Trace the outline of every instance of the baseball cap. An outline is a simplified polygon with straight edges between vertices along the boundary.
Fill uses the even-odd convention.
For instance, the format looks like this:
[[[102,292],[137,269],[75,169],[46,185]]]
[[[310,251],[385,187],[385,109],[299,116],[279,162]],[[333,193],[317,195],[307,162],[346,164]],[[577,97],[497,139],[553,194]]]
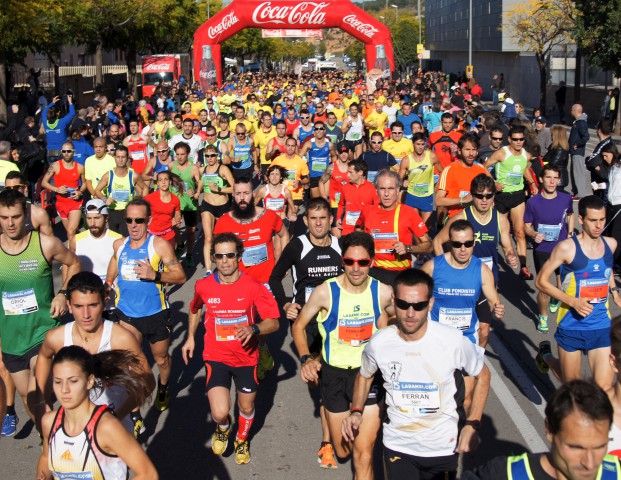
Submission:
[[[535,122],[546,123],[546,118],[543,116],[538,116],[535,118]]]
[[[342,153],[346,152],[350,152],[351,150],[346,143],[342,142],[339,142],[336,146],[336,150],[339,154]]]
[[[109,214],[108,209],[104,201],[100,199],[90,199],[86,204],[84,208],[85,214],[98,214],[107,215]]]

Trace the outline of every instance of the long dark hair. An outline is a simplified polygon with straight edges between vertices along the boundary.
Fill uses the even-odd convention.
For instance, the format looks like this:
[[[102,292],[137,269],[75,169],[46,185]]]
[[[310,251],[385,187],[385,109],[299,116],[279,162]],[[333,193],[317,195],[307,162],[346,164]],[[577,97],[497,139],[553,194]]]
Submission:
[[[52,369],[55,365],[65,362],[72,362],[79,366],[87,377],[93,374],[96,380],[94,387],[99,394],[104,387],[111,385],[118,385],[124,387],[139,406],[149,399],[152,390],[146,379],[145,372],[140,359],[128,350],[113,350],[102,352],[92,355],[81,347],[73,345],[61,348],[54,357],[52,364]]]
[[[609,167],[617,167],[621,166],[621,157],[617,148],[612,141],[605,145],[600,151],[600,155],[604,153],[610,153],[613,155],[613,159]]]

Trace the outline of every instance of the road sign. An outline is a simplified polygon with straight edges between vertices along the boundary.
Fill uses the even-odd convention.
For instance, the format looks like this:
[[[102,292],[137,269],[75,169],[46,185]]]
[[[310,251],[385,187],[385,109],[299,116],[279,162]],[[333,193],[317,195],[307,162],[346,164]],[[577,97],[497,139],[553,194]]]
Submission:
[[[424,50],[424,44],[419,44],[421,43],[417,44],[417,54],[422,54]]]

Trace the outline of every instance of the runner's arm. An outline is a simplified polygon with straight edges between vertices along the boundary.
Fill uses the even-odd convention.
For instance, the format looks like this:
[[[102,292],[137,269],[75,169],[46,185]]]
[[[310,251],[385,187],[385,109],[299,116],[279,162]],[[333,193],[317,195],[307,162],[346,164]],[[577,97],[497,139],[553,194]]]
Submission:
[[[351,411],[350,415],[344,418],[342,426],[342,434],[344,439],[351,442],[355,440],[357,431],[358,431],[363,419],[363,415],[362,412],[373,382],[373,376],[368,378],[358,373],[355,380],[353,392],[353,396],[350,411]]]
[[[160,258],[163,265],[168,268],[168,271],[161,272],[160,283],[177,284],[182,284],[186,282],[186,274],[175,254],[170,242],[159,237],[154,237],[154,247]],[[155,277],[155,270],[152,275]]]
[[[490,389],[491,374],[487,366],[483,363],[483,367],[480,373],[474,377],[474,387],[471,406],[466,420],[473,420],[481,421]],[[477,436],[473,426],[465,425],[459,435],[458,446],[456,451],[457,453],[473,451],[477,446],[470,441]]]
[[[36,480],[52,480],[53,478],[52,474],[49,469],[49,435],[56,412],[48,412],[43,418],[41,422],[42,448],[37,467]]]
[[[282,255],[282,252],[289,242],[290,238],[289,232],[287,228],[286,228],[284,224],[282,224],[281,229],[277,232],[276,233],[280,239],[280,252]]]
[[[325,282],[314,289],[306,303],[292,326],[292,336],[297,350],[300,357],[311,354],[307,342],[306,327],[317,314],[323,309],[325,310],[329,302],[329,286]],[[310,359],[303,365],[301,373],[302,377],[305,382],[314,381],[318,379],[317,371],[321,368],[321,364],[314,359]]]
[[[271,290],[279,305],[285,312],[290,304],[290,302],[282,283],[287,273],[294,265],[294,260],[301,257],[301,251],[299,247],[301,244],[298,239],[297,241],[290,242],[283,250],[271,273],[269,280],[269,285]]]
[[[500,302],[500,298],[496,289],[493,272],[490,269],[485,263],[481,262],[482,276],[482,287],[483,293],[488,303],[490,310],[495,318],[499,320],[504,316],[505,310],[504,305]]]
[[[188,365],[189,361],[193,357],[195,346],[195,334],[201,317],[204,304],[199,294],[195,291],[194,297],[190,304],[188,318],[188,328],[186,340],[182,348],[182,357],[186,365]]]
[[[450,225],[459,219],[464,219],[463,214],[458,214],[450,218],[439,233],[434,237],[433,242],[433,251],[436,256],[444,253],[444,246],[449,240],[449,233]]]
[[[109,180],[109,172],[106,172],[102,177],[99,182],[96,188],[95,187],[94,195],[96,198],[103,199],[105,198],[103,194],[103,189],[107,187]]]

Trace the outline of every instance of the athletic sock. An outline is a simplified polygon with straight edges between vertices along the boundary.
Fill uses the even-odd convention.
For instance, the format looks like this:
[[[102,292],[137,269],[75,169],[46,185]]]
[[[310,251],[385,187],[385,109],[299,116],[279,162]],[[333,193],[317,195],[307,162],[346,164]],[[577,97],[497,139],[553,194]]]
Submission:
[[[225,424],[220,424],[216,423],[217,427],[220,431],[225,431],[229,429],[230,425],[230,423],[227,416],[227,420]]]
[[[9,415],[16,415],[15,406],[13,405],[11,405],[6,407],[6,414]]]
[[[238,425],[237,440],[241,441],[245,441],[247,438],[251,427],[254,420],[254,415],[255,415],[254,411],[249,417],[240,412],[238,419]]]

